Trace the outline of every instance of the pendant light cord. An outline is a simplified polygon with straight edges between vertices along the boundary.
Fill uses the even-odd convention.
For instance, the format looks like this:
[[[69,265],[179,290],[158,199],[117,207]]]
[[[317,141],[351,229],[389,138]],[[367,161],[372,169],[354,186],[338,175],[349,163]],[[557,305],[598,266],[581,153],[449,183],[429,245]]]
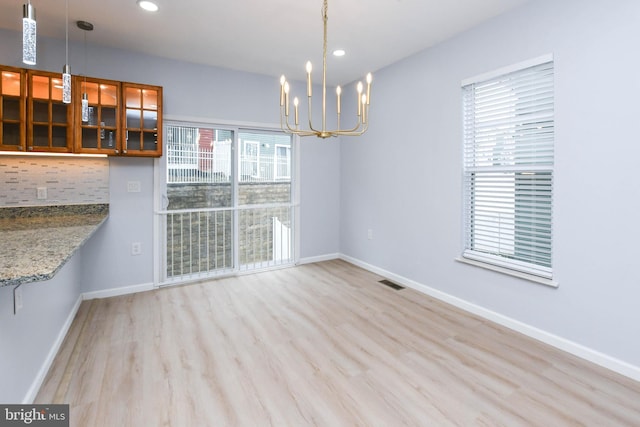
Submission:
[[[68,66],[69,62],[68,57],[68,19],[69,21],[68,14],[68,0],[65,0],[65,19],[66,17],[65,26],[65,31],[66,49],[66,53],[65,62]]]
[[[87,32],[86,30],[84,33],[84,75],[85,89],[85,93],[86,91],[86,81],[88,64],[87,55],[87,34],[86,36]]]

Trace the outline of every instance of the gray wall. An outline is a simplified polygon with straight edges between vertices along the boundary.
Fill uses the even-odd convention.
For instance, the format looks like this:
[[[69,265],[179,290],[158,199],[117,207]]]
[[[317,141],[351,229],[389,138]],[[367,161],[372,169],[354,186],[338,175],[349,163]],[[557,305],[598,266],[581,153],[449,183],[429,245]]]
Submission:
[[[628,363],[640,368],[640,289],[637,269],[640,229],[636,226],[640,202],[640,187],[635,175],[640,151],[637,134],[640,55],[636,54],[640,31],[640,3],[636,0],[536,0],[455,38],[375,73],[370,130],[357,144],[341,143],[341,253],[372,265]],[[462,129],[460,84],[463,79],[548,53],[555,56],[556,120],[556,148],[553,263],[558,290],[453,261],[461,255],[461,187]],[[374,240],[367,240],[367,228],[373,229]]]

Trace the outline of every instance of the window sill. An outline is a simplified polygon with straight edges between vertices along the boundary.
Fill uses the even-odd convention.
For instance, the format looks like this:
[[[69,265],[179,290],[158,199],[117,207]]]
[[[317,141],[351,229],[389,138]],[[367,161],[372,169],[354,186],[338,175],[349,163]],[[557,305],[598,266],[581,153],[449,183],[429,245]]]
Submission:
[[[481,262],[465,258],[459,257],[454,259],[455,261],[474,266],[497,272],[533,282],[555,288],[559,288],[559,283],[556,281],[525,273]]]

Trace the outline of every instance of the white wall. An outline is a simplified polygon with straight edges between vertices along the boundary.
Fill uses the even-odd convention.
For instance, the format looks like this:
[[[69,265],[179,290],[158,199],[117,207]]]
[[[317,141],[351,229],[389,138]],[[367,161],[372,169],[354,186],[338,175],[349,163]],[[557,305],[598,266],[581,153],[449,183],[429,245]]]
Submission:
[[[348,256],[445,293],[640,368],[640,289],[637,270],[639,229],[636,225],[640,201],[640,187],[635,176],[640,150],[637,133],[640,56],[636,53],[640,32],[640,3],[636,0],[537,0],[446,42],[375,73],[370,130],[357,144],[341,144],[341,252]],[[556,149],[553,264],[558,290],[453,261],[461,252],[461,80],[550,52],[555,56],[556,120]],[[375,239],[367,241],[367,228],[373,229]]]
[[[310,261],[327,256],[333,256],[339,254],[340,217],[339,219],[340,145],[339,140],[322,140],[315,138],[306,138],[300,143],[303,155],[300,161],[301,176],[300,181],[301,240],[300,245],[301,258]]]

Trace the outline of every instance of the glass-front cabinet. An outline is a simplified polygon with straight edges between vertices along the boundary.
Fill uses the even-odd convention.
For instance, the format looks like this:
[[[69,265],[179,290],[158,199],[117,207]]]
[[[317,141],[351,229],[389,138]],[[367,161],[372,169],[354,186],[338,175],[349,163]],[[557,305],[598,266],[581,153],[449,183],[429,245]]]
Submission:
[[[124,137],[123,154],[133,156],[151,156],[156,157],[162,155],[162,141],[161,137],[162,121],[162,87],[129,83],[123,83],[124,109]]]
[[[124,82],[81,76],[72,76],[72,102],[66,105],[62,100],[62,74],[0,65],[0,152],[5,151],[77,153],[104,154],[112,156],[131,156],[162,157],[162,87],[158,86]],[[82,108],[86,101],[87,109]]]
[[[28,70],[27,74],[28,86],[27,109],[27,151],[72,152],[73,134],[72,130],[73,116],[73,104],[66,104],[62,102],[62,79],[60,73]]]
[[[0,66],[0,150],[13,151],[24,151],[26,145],[25,132],[26,115],[25,102],[25,95],[26,89],[25,78],[26,74],[25,70],[11,67]]]
[[[121,127],[120,122],[120,103],[121,83],[116,81],[81,77],[76,77],[74,86],[75,124],[76,122],[75,133],[74,151],[81,153],[110,154],[119,154],[120,150]],[[87,101],[86,111],[83,111],[83,98]]]

